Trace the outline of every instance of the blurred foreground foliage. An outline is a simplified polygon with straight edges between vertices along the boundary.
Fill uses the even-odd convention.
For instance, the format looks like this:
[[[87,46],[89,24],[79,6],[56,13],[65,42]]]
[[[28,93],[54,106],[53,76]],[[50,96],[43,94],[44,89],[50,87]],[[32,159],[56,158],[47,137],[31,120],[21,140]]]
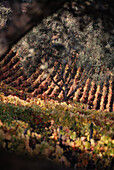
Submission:
[[[74,167],[87,169],[92,167],[92,169],[100,169],[102,166],[102,169],[109,169],[111,168],[114,155],[114,138],[113,113],[96,111],[92,110],[88,110],[86,105],[78,104],[75,102],[59,102],[55,100],[43,99],[38,98],[36,99],[32,98],[25,101],[15,96],[10,95],[6,97],[2,92],[0,95],[0,147],[6,150],[21,153],[27,154],[33,156],[44,156],[60,164],[64,167]]]

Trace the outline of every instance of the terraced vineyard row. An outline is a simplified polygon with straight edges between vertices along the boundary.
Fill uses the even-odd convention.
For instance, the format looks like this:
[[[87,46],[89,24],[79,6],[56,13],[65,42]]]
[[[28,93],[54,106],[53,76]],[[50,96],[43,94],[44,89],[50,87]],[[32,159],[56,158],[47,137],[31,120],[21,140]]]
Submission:
[[[36,71],[29,77],[26,74],[24,69],[20,64],[20,60],[18,54],[19,53],[14,53],[13,51],[9,51],[11,52],[4,58],[0,58],[0,82],[9,86],[13,87],[21,92],[21,94],[25,93],[30,94],[26,97],[36,97],[40,95],[41,96],[45,97],[47,96],[51,98],[57,98],[63,100],[64,96],[62,88],[64,89],[64,83],[62,79],[59,79],[59,73],[56,72],[53,76],[53,81],[50,75],[49,74],[46,78],[45,76],[45,72],[43,70],[42,73],[40,67],[38,67]],[[68,65],[66,65],[66,68],[64,74],[64,78],[66,75],[66,81],[68,93],[67,95],[70,95],[75,89],[75,93],[69,98],[75,101],[80,102],[87,104],[88,104],[88,106],[94,109],[106,110],[112,112],[110,111],[114,111],[114,77],[110,75],[110,79],[108,83],[104,82],[103,86],[99,85],[96,85],[96,83],[88,78],[82,85],[80,88],[79,83],[79,82],[83,75],[84,71],[79,68],[76,70],[75,66],[76,64],[76,60],[71,64],[72,79],[69,74],[67,76],[66,72]],[[59,68],[59,72],[61,71],[61,65]],[[54,81],[58,83],[58,85],[55,84]]]

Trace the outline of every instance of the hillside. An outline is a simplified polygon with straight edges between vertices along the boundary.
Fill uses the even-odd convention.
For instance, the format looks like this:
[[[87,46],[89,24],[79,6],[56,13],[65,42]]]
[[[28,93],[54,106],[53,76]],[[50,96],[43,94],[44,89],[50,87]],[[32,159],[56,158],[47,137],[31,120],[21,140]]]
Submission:
[[[109,169],[113,166],[114,148],[114,124],[113,126],[114,115],[113,84],[113,77],[110,77],[110,80],[106,86],[106,82],[101,86],[87,79],[81,88],[78,88],[70,100],[66,102],[63,102],[63,94],[51,79],[49,75],[45,78],[45,72],[39,69],[40,65],[36,71],[28,78],[24,69],[20,64],[20,59],[17,52],[16,54],[12,49],[6,57],[0,60],[0,105],[0,149],[13,152],[13,156],[16,153],[20,154],[31,155],[30,161],[34,156],[36,161],[43,157],[43,159],[47,158],[63,168],[67,167],[81,169],[102,169]],[[73,72],[74,78],[69,86],[69,91],[72,91],[74,87],[76,88],[78,82],[83,74],[83,70],[80,68]],[[16,155],[17,162],[21,159]],[[53,78],[57,79],[56,73]],[[76,62],[73,62],[72,69]],[[91,110],[87,107],[91,105]],[[12,161],[12,166],[14,165]]]
[[[6,56],[0,57],[0,154],[1,166],[4,169],[18,170],[23,169],[39,169],[43,170],[50,169],[73,169],[102,170],[113,169],[114,155],[114,77],[113,38],[108,35],[101,32],[101,27],[93,31],[93,27],[92,23],[82,32],[78,31],[79,24],[77,19],[67,12],[59,11],[59,12],[43,21],[38,27],[36,27],[16,45],[12,49]],[[12,14],[6,3],[5,6],[0,4],[0,28],[7,22],[7,16],[10,20]],[[23,12],[26,12],[26,6],[23,6]]]

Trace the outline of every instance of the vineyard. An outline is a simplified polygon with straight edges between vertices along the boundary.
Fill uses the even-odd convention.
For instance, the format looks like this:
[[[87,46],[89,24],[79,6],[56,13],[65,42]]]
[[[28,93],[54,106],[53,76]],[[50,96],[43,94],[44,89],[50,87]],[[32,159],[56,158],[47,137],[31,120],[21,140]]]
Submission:
[[[46,78],[45,76],[45,72],[40,69],[40,63],[36,71],[32,73],[30,77],[27,76],[25,71],[23,67],[21,66],[20,65],[20,60],[18,54],[13,52],[14,51],[10,51],[10,53],[2,59],[1,57],[0,62],[0,77],[1,87],[4,92],[8,95],[12,94],[17,95],[23,99],[34,97],[40,97],[44,98],[48,97],[51,98],[55,98],[62,101],[64,99],[63,94],[62,88],[64,88],[64,84],[63,80],[59,78],[59,72],[61,72],[61,64],[58,70],[53,75],[53,80],[52,80],[50,75],[49,74]],[[70,75],[66,76],[67,91],[67,96],[70,96],[70,100],[83,103],[88,104],[89,108],[103,111],[104,110],[111,112],[113,112],[114,110],[114,77],[111,75],[108,83],[105,80],[103,85],[97,84],[89,78],[88,77],[80,87],[79,84],[82,74],[84,78],[83,70],[79,67],[76,71],[75,64],[76,66],[76,61],[75,59],[72,63],[71,68],[72,79],[70,79]],[[67,72],[68,65],[66,65],[64,72]],[[71,94],[72,92],[75,91],[72,96]],[[59,82],[56,85],[55,82]],[[11,88],[13,88],[12,92]],[[54,64],[57,65],[57,63]]]
[[[79,67],[77,70],[75,67],[76,63],[76,59],[74,59],[71,65],[71,73],[68,72],[69,66],[67,63],[63,72],[61,75],[62,67],[60,64],[57,72],[56,67],[58,63],[54,63],[52,75],[48,74],[45,77],[45,71],[41,67],[41,63],[39,63],[38,68],[28,77],[24,68],[21,63],[18,53],[14,53],[12,49],[8,55],[0,59],[0,148],[4,149],[8,151],[13,151],[37,157],[38,156],[42,156],[47,158],[53,162],[55,162],[63,168],[67,167],[75,169],[112,169],[114,154],[114,135],[113,133],[114,129],[113,122],[114,118],[113,114],[114,110],[114,79],[111,74],[109,82],[105,81],[102,86],[89,78],[85,79],[84,71]],[[67,96],[69,100],[64,101],[64,88],[67,88]],[[81,84],[82,77],[84,81]]]

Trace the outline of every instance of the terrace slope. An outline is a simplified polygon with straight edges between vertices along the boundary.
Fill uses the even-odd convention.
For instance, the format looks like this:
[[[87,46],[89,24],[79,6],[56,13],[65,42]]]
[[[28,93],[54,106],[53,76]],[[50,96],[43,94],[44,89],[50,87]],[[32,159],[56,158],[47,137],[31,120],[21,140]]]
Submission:
[[[8,87],[15,88],[12,91],[17,89],[17,93],[13,92],[16,96],[16,94],[25,99],[27,98],[36,97],[46,97],[55,98],[59,100],[63,100],[63,91],[54,83],[49,74],[46,78],[45,76],[45,72],[40,70],[40,65],[39,63],[38,67],[35,72],[32,73],[30,77],[27,76],[25,70],[21,65],[20,63],[20,59],[18,55],[18,52],[14,53],[12,49],[9,54],[7,54],[4,58],[0,58],[0,82],[2,87],[2,91],[4,89],[6,94],[10,94],[11,92],[11,88],[8,92]],[[110,79],[109,82],[104,81],[104,83],[102,86],[99,84],[97,85],[95,81],[90,81],[92,80],[88,78],[82,86],[78,88],[78,82],[83,74],[84,69],[83,71],[81,68],[75,69],[76,59],[72,64],[72,70],[73,78],[71,82],[69,82],[68,87],[68,94],[69,94],[76,88],[77,88],[76,92],[74,94],[70,99],[74,101],[84,103],[86,104],[93,109],[101,110],[114,111],[114,77],[110,75]],[[59,76],[56,71],[53,76],[53,80],[58,80]],[[62,88],[63,84],[62,80],[61,79],[58,83]],[[62,71],[59,68],[58,72]]]

